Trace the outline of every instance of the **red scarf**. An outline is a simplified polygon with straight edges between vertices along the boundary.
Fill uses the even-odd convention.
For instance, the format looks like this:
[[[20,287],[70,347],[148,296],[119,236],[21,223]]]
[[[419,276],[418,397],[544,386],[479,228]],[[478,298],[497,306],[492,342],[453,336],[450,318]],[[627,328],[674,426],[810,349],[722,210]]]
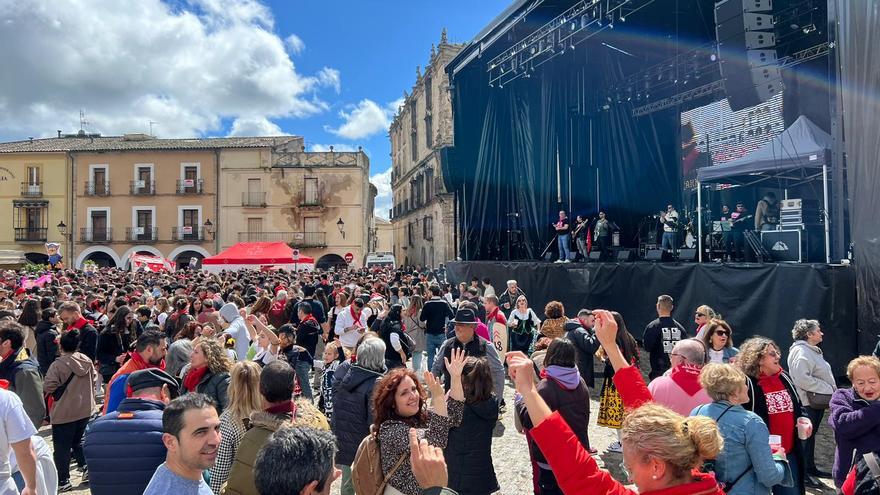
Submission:
[[[183,385],[187,391],[194,392],[196,388],[208,370],[208,366],[207,365],[197,368],[191,368],[185,377],[184,376]]]
[[[144,360],[142,356],[137,352],[131,352],[130,355],[130,359],[135,363],[137,367],[134,371],[146,369],[151,368],[157,368],[163,370],[165,369],[165,363],[164,359],[157,365],[152,364]]]
[[[295,403],[292,401],[287,401],[271,406],[265,409],[265,412],[276,415],[289,414],[295,417],[297,408]]]
[[[693,396],[701,390],[702,388],[699,382],[701,367],[685,363],[673,368],[671,372],[670,377],[674,383],[675,383],[690,396]]]
[[[360,319],[363,310],[359,311],[356,315],[353,306],[349,306],[350,313],[353,319],[355,324],[358,325],[360,324]]]
[[[316,318],[312,315],[310,314],[301,320],[300,325],[305,324],[310,321],[315,321],[317,324],[317,322]]]
[[[84,326],[90,322],[85,318],[81,316],[73,325],[68,326],[68,331],[74,329],[81,330],[83,326]]]

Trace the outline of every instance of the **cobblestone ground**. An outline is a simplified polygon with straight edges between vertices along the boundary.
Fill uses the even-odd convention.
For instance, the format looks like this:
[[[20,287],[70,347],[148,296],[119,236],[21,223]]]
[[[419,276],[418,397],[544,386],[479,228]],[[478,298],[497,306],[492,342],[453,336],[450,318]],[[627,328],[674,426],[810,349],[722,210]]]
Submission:
[[[505,389],[505,398],[509,409],[496,428],[492,447],[493,461],[501,489],[498,494],[525,494],[532,493],[532,479],[528,453],[525,437],[515,430],[512,411],[514,389],[509,381]],[[593,391],[591,403],[591,424],[589,432],[591,445],[600,451],[596,459],[600,467],[611,472],[615,478],[622,481],[624,477],[620,467],[622,460],[622,454],[606,452],[606,447],[617,439],[615,430],[596,426],[595,423],[599,408],[598,389]],[[827,424],[827,413],[819,430],[815,451],[818,467],[822,470],[830,472],[832,467],[835,445],[831,431]],[[76,490],[70,493],[77,495],[89,495],[88,484],[79,484],[79,472],[72,468],[71,475]],[[806,493],[834,495],[833,483],[829,480],[822,479],[827,488],[818,490],[808,489]],[[40,434],[51,444],[51,430],[47,427],[40,429]],[[332,487],[331,493],[339,495],[339,482]]]

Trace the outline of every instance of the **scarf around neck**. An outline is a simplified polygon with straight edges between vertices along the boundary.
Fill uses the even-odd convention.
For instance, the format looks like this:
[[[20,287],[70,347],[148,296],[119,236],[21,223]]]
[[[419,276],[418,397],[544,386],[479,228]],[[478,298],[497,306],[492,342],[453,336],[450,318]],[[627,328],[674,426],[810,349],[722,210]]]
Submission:
[[[670,378],[684,391],[690,396],[693,396],[702,389],[699,380],[700,373],[702,368],[700,366],[684,363],[673,368],[670,374]]]
[[[577,388],[580,382],[580,376],[577,367],[566,367],[555,365],[549,365],[541,373],[541,377],[551,379],[564,389],[569,391]]]
[[[202,379],[208,371],[208,366],[207,365],[197,368],[191,368],[185,377],[183,381],[183,385],[187,391],[194,392]]]

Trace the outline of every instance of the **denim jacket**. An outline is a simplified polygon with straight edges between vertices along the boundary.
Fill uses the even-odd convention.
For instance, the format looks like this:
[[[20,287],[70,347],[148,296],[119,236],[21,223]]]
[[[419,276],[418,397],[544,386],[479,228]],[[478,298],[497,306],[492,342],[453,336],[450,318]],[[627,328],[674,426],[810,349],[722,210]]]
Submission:
[[[775,462],[770,453],[768,428],[760,417],[736,404],[726,412],[718,422],[719,430],[724,440],[723,449],[715,461],[715,473],[719,482],[731,483],[748,470],[746,474],[729,490],[729,494],[770,494],[772,486],[779,484],[789,487],[792,483],[791,474],[787,462]],[[691,412],[691,416],[699,415],[718,419],[731,404],[726,401],[718,401],[707,405],[699,406]]]

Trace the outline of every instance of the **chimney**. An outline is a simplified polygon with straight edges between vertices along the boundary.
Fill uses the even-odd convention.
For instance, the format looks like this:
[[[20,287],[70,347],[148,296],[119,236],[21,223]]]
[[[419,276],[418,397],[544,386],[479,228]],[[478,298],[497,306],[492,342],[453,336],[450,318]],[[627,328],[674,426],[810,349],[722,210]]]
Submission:
[[[62,136],[62,132],[61,130],[57,130],[58,139],[59,138],[63,137]]]

